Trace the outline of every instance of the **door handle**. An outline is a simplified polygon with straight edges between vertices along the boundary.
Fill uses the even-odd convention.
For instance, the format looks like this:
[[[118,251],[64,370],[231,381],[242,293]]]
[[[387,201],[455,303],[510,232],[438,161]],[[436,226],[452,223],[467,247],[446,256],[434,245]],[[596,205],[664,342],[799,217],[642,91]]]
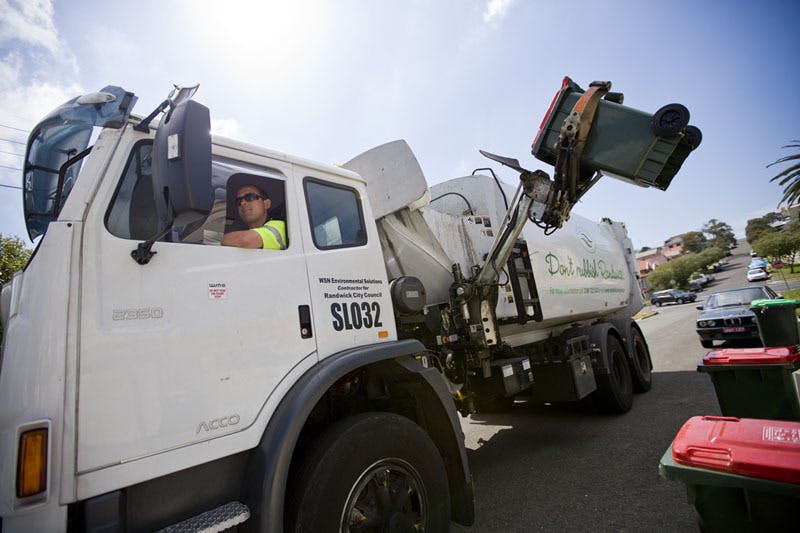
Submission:
[[[299,315],[299,321],[301,338],[305,339],[310,338],[313,336],[312,326],[310,312],[310,307],[307,305],[301,305],[298,307]]]

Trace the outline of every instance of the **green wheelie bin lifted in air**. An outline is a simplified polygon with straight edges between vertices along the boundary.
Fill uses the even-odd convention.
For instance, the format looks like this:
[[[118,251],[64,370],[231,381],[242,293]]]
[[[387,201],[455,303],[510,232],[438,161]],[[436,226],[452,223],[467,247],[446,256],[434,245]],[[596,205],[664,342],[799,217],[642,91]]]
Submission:
[[[702,133],[698,128],[689,124],[689,111],[685,106],[675,103],[665,105],[652,114],[622,105],[622,93],[609,93],[599,102],[580,162],[581,172],[596,171],[642,186],[667,190],[672,180],[691,151],[698,147],[702,139]],[[559,137],[567,118],[576,111],[576,105],[586,92],[569,77],[565,77],[532,144],[532,153],[537,159],[555,166],[559,151]]]

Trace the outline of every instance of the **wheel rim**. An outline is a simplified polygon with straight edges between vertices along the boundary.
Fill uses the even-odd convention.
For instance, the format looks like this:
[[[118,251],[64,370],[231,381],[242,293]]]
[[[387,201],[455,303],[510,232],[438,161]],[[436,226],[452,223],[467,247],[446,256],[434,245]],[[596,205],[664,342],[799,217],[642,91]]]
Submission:
[[[382,531],[395,532],[424,531],[424,522],[428,509],[427,497],[419,474],[413,466],[400,458],[387,458],[379,461],[365,469],[354,485],[348,497],[342,513],[340,532],[357,532]]]

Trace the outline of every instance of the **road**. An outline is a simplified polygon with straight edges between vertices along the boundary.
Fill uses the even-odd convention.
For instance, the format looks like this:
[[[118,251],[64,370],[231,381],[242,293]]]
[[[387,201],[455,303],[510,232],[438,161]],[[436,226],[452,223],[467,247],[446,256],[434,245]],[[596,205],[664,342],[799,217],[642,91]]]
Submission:
[[[694,330],[695,304],[661,306],[657,314],[640,322],[650,348],[654,364],[653,388],[650,392],[636,395],[632,410],[624,415],[614,416],[598,414],[587,404],[568,406],[548,406],[532,405],[518,400],[511,412],[497,415],[476,415],[463,419],[469,461],[472,468],[476,494],[476,522],[472,528],[452,527],[457,532],[604,531],[697,531],[696,512],[687,502],[685,485],[661,479],[658,474],[658,462],[684,421],[694,415],[720,415],[712,383],[707,376],[696,371],[697,364],[704,352]],[[700,295],[700,300],[716,290],[745,285],[746,266],[750,259],[748,247],[738,246],[727,268],[716,275],[716,281]]]

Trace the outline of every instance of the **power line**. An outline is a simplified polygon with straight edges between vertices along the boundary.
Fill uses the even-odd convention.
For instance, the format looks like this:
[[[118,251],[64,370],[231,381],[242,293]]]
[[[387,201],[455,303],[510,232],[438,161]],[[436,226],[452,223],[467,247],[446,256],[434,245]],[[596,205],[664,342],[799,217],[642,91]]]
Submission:
[[[10,152],[2,150],[0,150],[0,153],[22,157],[25,155],[21,153]]]
[[[12,167],[4,165],[0,165],[0,168],[4,168],[12,170],[21,171],[22,169],[20,168]]]
[[[9,185],[5,184],[0,184],[0,187],[4,187],[14,189],[22,190],[22,187],[18,186]]]
[[[3,141],[21,145],[26,145],[26,143],[24,142],[18,141],[11,139],[4,138],[0,137],[0,141]]]
[[[2,127],[26,133],[30,132],[28,131],[30,130],[15,127],[0,123],[0,127]]]

